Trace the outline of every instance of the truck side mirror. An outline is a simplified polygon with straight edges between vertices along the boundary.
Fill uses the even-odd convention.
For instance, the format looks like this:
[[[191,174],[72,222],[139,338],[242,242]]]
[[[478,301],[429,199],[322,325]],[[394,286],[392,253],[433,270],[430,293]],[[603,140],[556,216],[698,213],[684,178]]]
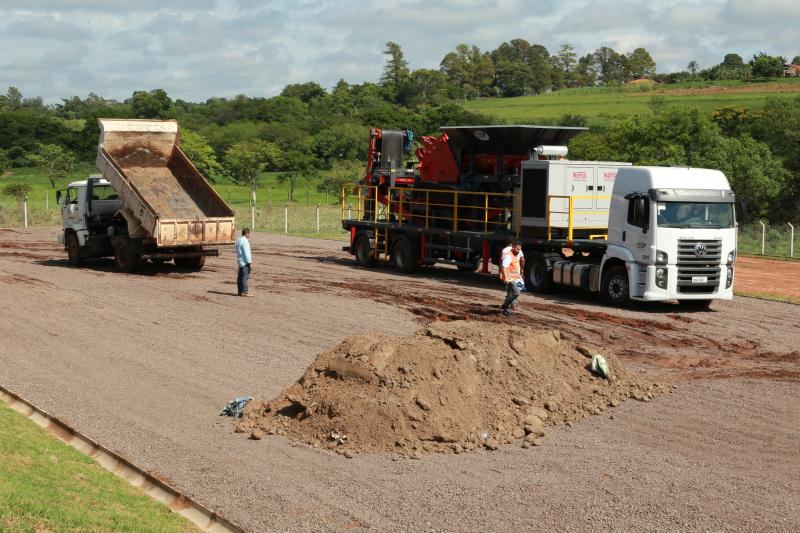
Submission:
[[[645,197],[641,197],[637,199],[637,210],[640,214],[639,215],[640,225],[645,233],[649,230],[649,211],[650,203],[649,198]]]
[[[56,200],[57,204],[60,204],[61,202],[62,191],[61,190],[57,190],[56,193]]]
[[[632,195],[629,200],[628,222],[632,225],[642,228],[645,233],[649,228],[649,198],[641,195]]]

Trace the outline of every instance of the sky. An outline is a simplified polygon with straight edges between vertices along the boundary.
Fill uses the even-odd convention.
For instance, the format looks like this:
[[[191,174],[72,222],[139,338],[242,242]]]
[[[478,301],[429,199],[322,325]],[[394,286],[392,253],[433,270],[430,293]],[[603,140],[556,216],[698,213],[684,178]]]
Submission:
[[[330,89],[340,78],[352,83],[378,80],[383,67],[385,42],[399,42],[411,69],[438,68],[441,59],[461,42],[489,50],[516,37],[546,46],[553,54],[563,42],[572,44],[580,56],[604,45],[623,53],[644,46],[656,60],[658,72],[682,71],[693,58],[704,68],[719,63],[727,52],[736,52],[746,60],[759,51],[791,58],[800,54],[800,5],[797,0],[543,0],[406,0],[402,2],[327,0],[266,1],[248,0],[35,0],[21,1],[0,0],[0,94],[10,85],[19,88],[26,97],[42,96],[46,103],[59,103],[61,97],[86,96],[91,92],[121,101],[137,90],[164,89],[172,98],[198,102],[212,97],[275,96],[286,84],[314,81]]]

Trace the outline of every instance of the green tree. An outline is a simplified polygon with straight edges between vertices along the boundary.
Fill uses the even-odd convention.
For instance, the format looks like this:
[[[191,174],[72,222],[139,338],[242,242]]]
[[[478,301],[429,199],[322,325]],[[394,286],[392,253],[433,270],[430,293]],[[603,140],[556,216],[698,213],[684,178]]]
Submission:
[[[575,78],[577,86],[586,87],[590,87],[596,85],[597,81],[597,65],[594,54],[587,54],[579,59],[576,68]]]
[[[10,86],[7,91],[5,98],[6,108],[9,110],[14,111],[19,110],[22,106],[23,100],[23,96],[19,89],[13,86]]]
[[[676,107],[653,113],[634,116],[612,127],[604,136],[609,153],[591,155],[606,155],[609,159],[629,162],[642,165],[676,164],[696,167],[718,169],[725,173],[738,197],[747,203],[750,214],[756,217],[775,218],[779,214],[772,208],[789,179],[789,174],[778,159],[772,155],[767,144],[755,140],[747,134],[737,138],[726,136],[710,117],[694,108]]]
[[[219,162],[213,149],[206,139],[200,134],[190,130],[184,129],[181,132],[181,149],[203,175],[213,182],[217,182],[225,177],[225,170]]]
[[[350,118],[354,116],[356,112],[355,103],[354,99],[352,95],[350,86],[344,79],[340,79],[334,88],[331,92],[331,110],[335,113],[345,117]]]
[[[533,92],[534,75],[530,66],[519,61],[508,61],[504,60],[496,64],[495,71],[495,84],[499,91],[499,95],[505,97],[512,97],[530,94]]]
[[[770,56],[762,52],[760,54],[754,55],[750,63],[753,75],[757,77],[769,78],[780,77],[783,75],[784,70],[785,58],[778,56]]]
[[[35,152],[28,155],[28,159],[35,165],[41,169],[50,182],[52,188],[55,188],[57,179],[65,178],[76,162],[74,156],[71,152],[56,144],[37,144]]]
[[[443,59],[440,65],[441,71],[446,75],[449,82],[458,89],[459,96],[466,100],[488,94],[488,90],[492,84],[494,76],[494,67],[491,57],[488,53],[482,53],[476,45],[471,47],[462,43],[457,46],[455,51],[447,54]]]
[[[135,91],[132,96],[130,103],[134,116],[138,118],[161,119],[168,118],[174,115],[173,103],[172,100],[162,88],[149,91]]]
[[[800,55],[796,56],[794,56],[791,63],[795,65],[800,65]]]
[[[774,209],[780,212],[781,221],[797,221],[800,210],[800,96],[791,99],[779,98],[770,98],[760,112],[754,113],[745,129],[756,139],[767,144],[775,155],[783,161],[784,165],[793,175],[793,179],[788,180]]]
[[[736,135],[742,132],[752,119],[752,115],[747,108],[730,105],[715,109],[712,114],[712,119],[726,135]]]
[[[562,44],[556,57],[557,59],[557,64],[560,69],[563,76],[563,82],[566,87],[575,87],[579,85],[578,78],[576,70],[578,65],[577,56],[573,48],[570,44],[566,43]]]
[[[404,88],[401,93],[400,101],[407,106],[424,108],[431,105],[445,101],[447,97],[447,79],[443,73],[437,70],[423,69],[412,71]]]
[[[294,201],[294,193],[298,184],[301,179],[310,179],[315,170],[314,159],[307,152],[296,149],[285,152],[282,155],[279,166],[281,170],[277,177],[277,181],[288,186],[288,193],[289,201]]]
[[[697,61],[693,60],[691,60],[687,65],[687,69],[689,72],[691,76],[691,80],[694,81],[695,77],[696,74],[699,68],[699,65]]]
[[[4,171],[11,166],[11,159],[8,154],[6,150],[0,149],[0,175]]]
[[[308,83],[286,85],[280,95],[286,97],[296,98],[305,103],[308,103],[315,98],[327,96],[327,94],[324,88],[316,82],[306,82]]]
[[[259,140],[248,140],[239,142],[230,146],[226,151],[223,159],[225,167],[231,176],[238,182],[249,186],[251,190],[251,205],[255,205],[256,199],[256,192],[259,186],[259,176],[266,166],[281,158],[280,149],[274,144]]]
[[[744,66],[744,62],[742,57],[738,54],[734,53],[730,53],[725,55],[721,65],[726,68],[731,69],[735,69],[740,68]]]
[[[344,202],[348,193],[347,187],[355,184],[364,176],[365,170],[364,164],[358,161],[348,160],[337,160],[333,162],[330,170],[323,174],[323,178],[317,188],[318,191],[328,193],[336,196],[340,204]]]
[[[312,150],[315,156],[321,160],[325,166],[333,165],[337,160],[364,159],[366,150],[368,135],[368,129],[360,124],[346,123],[329,127],[319,132],[312,141]]]
[[[628,67],[631,75],[634,79],[638,79],[649,78],[655,74],[656,64],[647,50],[641,47],[636,49],[627,56]]]
[[[609,47],[600,47],[594,53],[594,58],[596,63],[600,81],[605,85],[621,83],[627,78],[627,62],[626,58]]]
[[[400,45],[394,42],[390,41],[386,43],[386,47],[383,54],[387,56],[380,81],[380,84],[387,92],[391,101],[398,102],[398,97],[408,79],[410,74],[407,61],[405,59]]]

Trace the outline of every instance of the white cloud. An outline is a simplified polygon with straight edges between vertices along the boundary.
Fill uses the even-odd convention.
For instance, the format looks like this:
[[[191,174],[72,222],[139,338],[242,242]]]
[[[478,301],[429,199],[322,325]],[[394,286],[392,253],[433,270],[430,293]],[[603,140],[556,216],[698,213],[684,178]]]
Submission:
[[[125,99],[135,90],[163,88],[173,97],[200,102],[212,96],[269,96],[278,93],[285,84],[314,80],[330,88],[341,78],[353,83],[378,80],[384,62],[383,49],[387,40],[400,43],[412,68],[437,68],[443,56],[463,42],[491,51],[504,41],[519,38],[544,45],[553,52],[564,42],[573,44],[580,56],[600,46],[609,46],[626,53],[641,45],[650,51],[662,72],[682,69],[692,58],[707,66],[720,62],[725,53],[736,52],[746,58],[760,51],[792,57],[800,53],[795,29],[800,26],[800,13],[794,0],[621,0],[545,0],[535,3],[518,0],[408,0],[402,3],[384,3],[371,0],[274,0],[175,0],[170,2],[107,0],[41,0],[25,3],[0,2],[0,93],[10,84],[19,87],[26,96],[42,95],[48,103],[75,94],[84,96],[92,91],[110,98]]]

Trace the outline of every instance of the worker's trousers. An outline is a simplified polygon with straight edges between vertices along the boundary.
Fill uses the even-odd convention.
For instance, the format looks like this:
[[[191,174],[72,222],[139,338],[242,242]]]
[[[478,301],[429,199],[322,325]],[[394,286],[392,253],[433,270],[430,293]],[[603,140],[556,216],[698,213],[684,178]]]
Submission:
[[[249,264],[244,266],[240,266],[238,269],[237,281],[238,291],[239,295],[248,293],[248,282],[251,268]]]
[[[517,304],[517,301],[520,295],[520,289],[515,281],[511,281],[506,283],[507,291],[506,299],[502,307],[505,310],[509,309]]]

